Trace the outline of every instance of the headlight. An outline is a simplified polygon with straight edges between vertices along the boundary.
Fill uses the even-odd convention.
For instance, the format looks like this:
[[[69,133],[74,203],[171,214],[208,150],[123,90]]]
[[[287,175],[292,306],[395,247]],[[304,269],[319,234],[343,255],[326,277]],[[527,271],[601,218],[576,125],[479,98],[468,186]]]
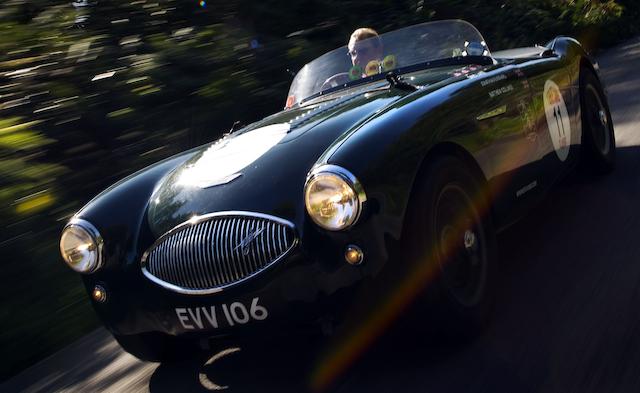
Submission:
[[[102,239],[99,233],[95,227],[87,221],[79,219],[74,219],[67,224],[62,233],[60,243],[60,251],[65,262],[74,270],[81,273],[91,273],[97,270],[102,264]]]
[[[359,181],[346,169],[333,165],[323,165],[311,171],[308,177],[305,187],[305,203],[308,214],[316,224],[325,229],[335,231],[346,229],[356,222],[362,210],[366,195]]]

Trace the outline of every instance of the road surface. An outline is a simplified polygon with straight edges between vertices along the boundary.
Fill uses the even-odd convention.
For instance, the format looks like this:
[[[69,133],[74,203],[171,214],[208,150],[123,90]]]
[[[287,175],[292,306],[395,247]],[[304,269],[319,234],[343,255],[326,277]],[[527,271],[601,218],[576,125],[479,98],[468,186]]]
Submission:
[[[599,59],[608,88],[618,144],[618,167],[612,175],[595,179],[576,174],[559,184],[538,208],[499,237],[501,272],[499,279],[499,298],[493,322],[486,332],[469,344],[454,349],[418,339],[419,331],[408,334],[402,325],[393,328],[340,373],[329,390],[340,392],[625,392],[640,392],[640,72],[640,37],[600,54]],[[46,392],[51,391],[88,392],[203,392],[221,390],[232,392],[298,392],[306,390],[328,360],[318,356],[325,348],[322,341],[297,339],[294,344],[258,347],[243,345],[216,348],[199,358],[181,362],[160,364],[141,362],[122,351],[105,330],[99,329],[0,386],[0,391]]]

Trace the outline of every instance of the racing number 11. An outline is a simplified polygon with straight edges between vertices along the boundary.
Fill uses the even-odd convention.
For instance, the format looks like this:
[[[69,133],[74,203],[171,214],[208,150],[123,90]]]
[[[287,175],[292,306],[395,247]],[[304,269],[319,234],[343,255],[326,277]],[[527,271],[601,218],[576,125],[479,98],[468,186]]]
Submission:
[[[566,138],[564,126],[561,109],[559,106],[554,106],[554,113],[553,115],[556,121],[557,126],[558,130],[558,135],[561,147],[565,147],[566,145]]]

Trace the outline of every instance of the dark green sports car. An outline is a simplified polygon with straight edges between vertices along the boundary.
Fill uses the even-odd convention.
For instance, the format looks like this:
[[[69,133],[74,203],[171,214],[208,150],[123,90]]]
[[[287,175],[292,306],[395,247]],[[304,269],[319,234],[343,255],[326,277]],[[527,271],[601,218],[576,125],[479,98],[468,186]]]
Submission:
[[[81,274],[99,317],[125,349],[142,359],[159,361],[175,354],[176,347],[228,336],[263,336],[269,332],[298,330],[307,326],[329,326],[368,312],[389,316],[410,303],[423,308],[426,322],[462,331],[480,329],[490,309],[495,263],[495,234],[525,214],[560,178],[579,164],[598,174],[614,169],[615,145],[612,121],[597,66],[576,40],[560,36],[545,45],[491,53],[480,32],[466,22],[453,20],[425,23],[362,39],[328,53],[305,65],[296,75],[283,111],[230,133],[216,141],[162,161],[123,180],[97,196],[72,218],[61,235],[60,250],[66,263]]]

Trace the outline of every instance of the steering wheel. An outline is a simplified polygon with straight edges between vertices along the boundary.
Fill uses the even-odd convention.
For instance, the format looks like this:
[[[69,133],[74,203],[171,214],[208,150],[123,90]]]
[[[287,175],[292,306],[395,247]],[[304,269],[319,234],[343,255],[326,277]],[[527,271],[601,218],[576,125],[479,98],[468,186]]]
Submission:
[[[323,83],[320,90],[325,90],[331,88],[333,88],[351,81],[347,72],[343,72],[345,73],[339,73],[334,75],[330,77],[326,80]]]

